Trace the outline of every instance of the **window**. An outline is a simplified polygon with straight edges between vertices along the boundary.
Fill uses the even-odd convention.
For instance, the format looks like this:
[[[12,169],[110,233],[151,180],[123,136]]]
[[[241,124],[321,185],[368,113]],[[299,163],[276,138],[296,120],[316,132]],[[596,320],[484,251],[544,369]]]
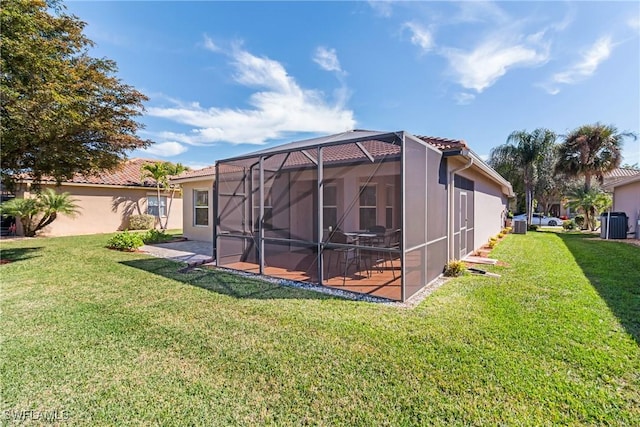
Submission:
[[[208,190],[193,190],[194,212],[194,226],[209,226],[209,208],[208,199],[209,194]]]
[[[360,229],[365,230],[375,225],[377,221],[376,210],[377,203],[376,186],[374,185],[362,185],[360,188],[360,194],[359,198],[360,204]]]
[[[323,204],[324,202],[323,211],[323,227],[327,230],[330,226],[334,229],[338,227],[337,208],[337,189],[335,185],[324,185]]]
[[[147,195],[147,214],[155,216],[159,216],[162,217],[166,216],[167,196],[160,196],[160,206],[158,206],[158,197],[155,195]],[[159,214],[157,213],[159,208]]]
[[[388,230],[393,228],[393,186],[387,184],[386,189],[386,219],[385,226]]]
[[[265,230],[269,230],[273,229],[272,220],[272,191],[273,177],[268,182],[265,177],[264,194],[264,216],[263,227]],[[254,230],[258,232],[259,226],[258,221],[260,210],[260,201],[259,194],[260,196],[259,188],[256,188],[254,195]]]

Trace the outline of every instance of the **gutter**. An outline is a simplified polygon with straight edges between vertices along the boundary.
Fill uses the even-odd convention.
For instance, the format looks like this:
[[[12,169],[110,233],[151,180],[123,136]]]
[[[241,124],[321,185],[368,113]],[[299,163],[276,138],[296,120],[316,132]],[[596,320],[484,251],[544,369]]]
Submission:
[[[449,171],[447,190],[448,192],[447,221],[447,237],[449,249],[448,257],[449,261],[457,258],[453,255],[454,250],[453,237],[454,236],[452,214],[455,206],[454,195],[455,194],[454,187],[454,177],[456,173],[469,168],[474,164],[474,158],[468,154],[470,154],[469,150],[463,149],[457,154],[467,159],[467,163],[460,167]]]

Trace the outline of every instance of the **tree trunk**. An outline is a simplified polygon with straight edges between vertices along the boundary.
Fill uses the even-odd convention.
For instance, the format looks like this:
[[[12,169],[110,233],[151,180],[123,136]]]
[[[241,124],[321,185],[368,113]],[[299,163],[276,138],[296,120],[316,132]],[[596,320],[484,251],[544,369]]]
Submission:
[[[590,191],[591,187],[592,176],[590,172],[585,172],[585,182],[584,187],[585,193],[588,193]]]
[[[24,217],[20,216],[20,221],[22,225],[23,231],[25,237],[34,237],[36,232],[31,229],[31,217]]]
[[[164,228],[165,230],[168,228],[168,224],[170,213],[171,208],[175,193],[176,190],[175,185],[172,189],[169,201],[167,208],[165,224]]]
[[[160,185],[157,181],[156,189],[157,187],[157,212],[158,224],[160,227],[161,230],[162,228],[161,209],[161,202],[160,189]]]
[[[527,187],[525,191],[526,195],[526,202],[527,222],[528,224],[532,224],[533,206],[533,192],[530,185],[527,185]]]

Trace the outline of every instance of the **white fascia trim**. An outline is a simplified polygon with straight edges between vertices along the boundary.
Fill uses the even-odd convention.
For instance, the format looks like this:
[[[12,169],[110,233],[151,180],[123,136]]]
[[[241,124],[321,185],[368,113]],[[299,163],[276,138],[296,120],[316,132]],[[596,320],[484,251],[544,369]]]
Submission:
[[[474,164],[483,174],[502,186],[503,192],[509,197],[515,197],[515,193],[513,191],[512,185],[485,162],[474,152],[471,150],[469,150],[469,154],[474,160]]]
[[[172,184],[178,184],[194,182],[203,181],[215,181],[215,174],[211,174],[213,175],[206,175],[194,177],[180,178],[171,179],[168,181]]]

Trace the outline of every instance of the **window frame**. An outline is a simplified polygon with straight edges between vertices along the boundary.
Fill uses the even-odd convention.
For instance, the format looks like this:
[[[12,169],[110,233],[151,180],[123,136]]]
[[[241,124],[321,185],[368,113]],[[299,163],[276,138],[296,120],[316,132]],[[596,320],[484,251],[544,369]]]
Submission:
[[[323,225],[324,229],[328,229],[329,225],[335,228],[339,227],[338,220],[338,206],[337,208],[338,200],[338,186],[334,183],[330,184],[324,184],[323,189],[325,193],[323,197],[323,208],[322,212],[323,216]],[[335,204],[326,204],[326,190],[330,188],[335,192],[335,201],[334,199]],[[327,212],[330,208],[335,214],[335,224],[328,224],[327,217]]]
[[[394,229],[393,225],[394,223],[393,219],[394,203],[394,186],[388,183],[385,187],[385,225],[387,229]]]
[[[209,199],[210,199],[209,194],[209,189],[196,189],[198,188],[192,190],[193,204],[193,227],[209,227],[209,210],[210,206]],[[202,210],[206,210],[207,213],[206,218],[206,224],[197,224],[197,217],[198,219],[197,213],[199,209]],[[206,205],[198,205],[198,193],[205,193],[207,198]]]
[[[369,182],[370,183],[361,183],[359,188],[360,190],[358,195],[359,209],[359,215],[358,219],[359,221],[358,225],[361,230],[365,230],[376,224],[378,219],[377,210],[378,196],[377,192],[378,188],[377,184]],[[364,192],[367,187],[372,187],[375,200],[374,205],[362,205],[362,199]],[[373,222],[370,226],[364,227],[363,225],[362,216],[363,210],[373,210],[374,214],[374,218]]]
[[[152,204],[150,200],[157,200],[158,197],[157,194],[147,194],[146,196],[147,202],[147,206],[146,213],[155,217],[167,218],[168,199],[166,195],[160,195],[160,199],[159,204]],[[150,212],[150,208],[157,207],[158,209],[158,215]],[[163,198],[164,200],[164,204],[162,204]]]

